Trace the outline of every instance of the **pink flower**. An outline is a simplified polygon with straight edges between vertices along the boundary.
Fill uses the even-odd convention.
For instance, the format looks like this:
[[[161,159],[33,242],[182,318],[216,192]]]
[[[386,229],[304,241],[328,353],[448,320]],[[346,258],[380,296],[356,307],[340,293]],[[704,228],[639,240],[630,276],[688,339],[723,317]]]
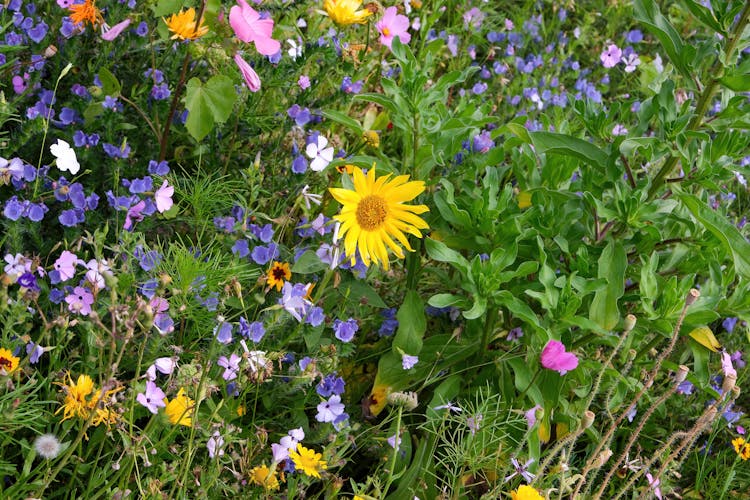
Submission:
[[[247,43],[254,42],[259,53],[268,56],[275,54],[280,51],[280,43],[270,38],[273,30],[274,22],[271,18],[262,19],[259,13],[252,8],[245,0],[238,0],[238,5],[234,6],[230,9],[229,20],[230,24],[238,38]]]
[[[69,311],[86,316],[92,312],[91,306],[94,302],[94,297],[85,287],[75,287],[72,294],[65,297],[65,300],[68,305]]]
[[[610,44],[601,54],[600,57],[603,67],[607,68],[611,68],[617,65],[620,61],[622,57],[622,50],[614,44]]]
[[[173,202],[172,197],[174,193],[174,187],[168,185],[166,178],[160,188],[154,193],[156,207],[159,212],[163,213],[169,210],[173,206]]]
[[[147,381],[144,393],[138,393],[136,398],[139,403],[146,408],[153,414],[158,414],[158,407],[166,407],[164,400],[166,396],[164,392],[152,381]]]
[[[736,371],[733,366],[731,356],[728,352],[722,351],[721,355],[721,359],[722,369],[725,376],[730,376],[737,377]]]
[[[561,376],[569,371],[575,369],[578,365],[579,360],[574,354],[565,351],[565,347],[561,342],[554,340],[550,340],[544,348],[541,354],[541,363],[543,367],[551,370],[558,371]]]
[[[376,23],[376,27],[381,34],[380,42],[390,48],[394,37],[398,37],[401,43],[405,44],[409,43],[411,36],[408,32],[409,24],[409,20],[406,16],[398,14],[396,7],[390,7],[385,10],[383,17]]]
[[[101,35],[102,39],[106,41],[112,41],[120,35],[131,23],[131,19],[128,18],[123,21],[113,26]]]
[[[255,92],[259,91],[261,87],[261,81],[258,75],[253,69],[237,52],[234,56],[234,59],[240,70],[244,79],[246,84],[250,91]]]
[[[146,209],[146,202],[142,200],[137,203],[128,209],[123,227],[127,231],[132,231],[134,226],[134,222],[139,222],[143,220],[144,216],[142,212]]]

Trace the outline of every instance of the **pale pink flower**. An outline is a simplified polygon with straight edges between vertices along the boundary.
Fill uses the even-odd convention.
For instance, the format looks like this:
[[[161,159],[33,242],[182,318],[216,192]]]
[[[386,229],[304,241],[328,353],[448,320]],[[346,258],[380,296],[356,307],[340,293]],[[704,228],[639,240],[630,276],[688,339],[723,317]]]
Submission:
[[[238,5],[233,6],[230,10],[229,17],[229,22],[237,37],[241,40],[247,43],[254,42],[259,53],[268,56],[276,54],[280,49],[280,43],[271,38],[274,22],[271,18],[262,19],[259,13],[252,8],[245,0],[238,0]]]
[[[131,19],[128,18],[123,21],[109,28],[102,33],[101,37],[106,41],[112,41],[120,35],[131,23]]]
[[[241,72],[246,84],[250,91],[255,92],[259,91],[261,87],[261,81],[259,77],[252,67],[236,52],[234,59]]]
[[[174,193],[174,187],[168,185],[168,181],[165,179],[163,183],[159,189],[154,193],[155,202],[157,210],[161,213],[168,211],[173,206],[173,202],[172,197]]]
[[[390,48],[394,37],[398,37],[402,44],[408,44],[411,38],[408,29],[410,24],[409,20],[406,16],[398,14],[396,7],[390,7],[385,10],[383,17],[376,23],[376,27],[380,33],[380,42]]]

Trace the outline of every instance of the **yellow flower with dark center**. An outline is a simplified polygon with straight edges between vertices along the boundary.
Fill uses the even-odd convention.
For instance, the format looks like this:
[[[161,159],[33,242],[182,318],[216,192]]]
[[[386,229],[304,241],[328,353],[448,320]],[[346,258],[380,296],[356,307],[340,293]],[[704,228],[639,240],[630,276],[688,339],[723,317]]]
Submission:
[[[526,485],[522,485],[515,491],[511,491],[511,500],[544,500],[544,498],[537,490],[530,486]]]
[[[740,457],[741,459],[746,461],[750,459],[750,443],[748,443],[741,437],[739,437],[733,440],[732,439],[732,444],[736,452]]]
[[[365,24],[368,17],[373,13],[368,9],[358,10],[362,3],[360,0],[324,0],[323,7],[330,18],[338,25]]]
[[[270,288],[275,286],[277,291],[281,290],[285,281],[290,280],[292,274],[288,263],[284,263],[276,261],[275,260],[267,275],[267,282]]]
[[[101,24],[105,24],[100,10],[95,5],[95,0],[85,0],[83,3],[73,4],[67,7],[71,13],[70,18],[74,24],[82,24],[86,22],[90,23],[94,27]]]
[[[397,240],[409,251],[413,251],[404,232],[422,238],[421,230],[429,227],[425,221],[416,215],[429,211],[426,205],[408,205],[404,203],[412,200],[424,191],[425,185],[423,181],[409,181],[409,175],[399,175],[390,180],[390,174],[375,179],[375,168],[370,169],[366,176],[360,168],[354,167],[353,172],[354,190],[335,188],[329,189],[333,197],[343,205],[341,213],[334,218],[341,222],[340,236],[344,238],[345,253],[355,265],[357,250],[365,265],[369,267],[370,261],[383,266],[386,271],[389,267],[387,247],[391,249],[398,258],[404,258],[403,250],[393,239]]]
[[[196,29],[196,14],[195,9],[191,7],[185,11],[181,11],[171,16],[168,20],[164,20],[170,31],[175,34],[170,39],[193,40],[205,35],[208,31],[208,27],[203,25],[203,20],[202,18],[200,24]]]
[[[192,417],[194,409],[194,401],[185,394],[184,388],[180,388],[175,398],[170,401],[166,397],[164,400],[165,406],[165,412],[171,424],[178,425],[191,426],[192,422]]]
[[[5,348],[0,348],[0,375],[8,375],[14,372],[17,368],[21,359],[13,355],[11,351]]]
[[[264,487],[268,491],[278,490],[280,486],[276,470],[271,471],[265,464],[254,467],[250,472],[250,479],[253,484]]]
[[[322,453],[316,453],[311,449],[306,448],[298,443],[296,451],[289,449],[289,456],[294,463],[296,469],[305,473],[306,475],[317,478],[321,477],[319,471],[327,469],[327,464],[322,458]]]
[[[357,168],[353,165],[349,164],[345,164],[341,165],[338,165],[336,168],[337,171],[342,174],[345,172],[350,175],[353,174],[354,169]]]

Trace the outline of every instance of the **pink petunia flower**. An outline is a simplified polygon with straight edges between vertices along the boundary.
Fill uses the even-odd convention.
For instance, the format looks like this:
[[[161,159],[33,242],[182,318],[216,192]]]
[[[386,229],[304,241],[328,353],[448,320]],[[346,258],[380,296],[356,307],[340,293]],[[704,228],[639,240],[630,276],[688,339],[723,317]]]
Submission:
[[[174,187],[168,185],[168,181],[165,179],[163,183],[159,189],[154,193],[155,202],[157,210],[161,213],[168,211],[173,205],[172,197],[174,193]]]
[[[131,19],[128,18],[123,21],[111,27],[102,33],[101,37],[106,41],[112,41],[118,37],[131,23]]]
[[[541,354],[541,363],[544,368],[556,371],[561,375],[565,374],[569,371],[575,369],[578,365],[579,360],[574,354],[565,351],[565,347],[561,342],[554,340],[550,340],[544,348]]]
[[[261,81],[259,77],[252,67],[236,52],[234,59],[241,72],[246,84],[250,91],[255,92],[259,91],[261,87]]]
[[[261,15],[256,11],[244,0],[238,0],[238,5],[233,6],[230,10],[229,17],[230,24],[238,38],[244,42],[249,43],[254,42],[259,53],[268,56],[273,55],[280,51],[280,43],[271,38],[274,24],[273,20],[269,18],[261,19]]]
[[[610,44],[607,48],[604,49],[600,56],[600,59],[604,68],[610,68],[614,67],[621,61],[623,53],[621,49],[614,44]]]
[[[390,48],[394,37],[398,37],[402,44],[408,44],[412,36],[408,32],[409,24],[409,20],[406,16],[398,14],[396,7],[390,7],[385,10],[383,17],[376,23],[376,27],[380,33],[380,42]]]
[[[89,291],[89,290],[83,287],[75,287],[72,293],[64,298],[68,306],[69,311],[86,316],[90,314],[92,310],[91,306],[94,302],[94,296]]]

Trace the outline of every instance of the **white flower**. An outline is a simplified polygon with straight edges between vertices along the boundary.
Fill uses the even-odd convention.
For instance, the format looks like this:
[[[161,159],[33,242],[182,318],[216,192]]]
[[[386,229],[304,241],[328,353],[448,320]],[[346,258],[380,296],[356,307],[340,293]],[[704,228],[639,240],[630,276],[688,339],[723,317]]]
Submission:
[[[249,366],[253,373],[257,373],[261,370],[265,368],[267,361],[265,357],[266,351],[249,351],[248,356],[248,362]]]
[[[206,444],[210,458],[213,459],[217,456],[224,456],[224,451],[222,448],[224,444],[224,440],[219,431],[215,431],[212,436],[208,440]]]
[[[290,57],[295,60],[302,55],[303,51],[302,45],[298,44],[296,40],[292,39],[288,39],[287,42],[291,47],[287,51]]]
[[[325,147],[328,145],[328,141],[325,137],[318,135],[316,143],[307,144],[306,153],[308,157],[312,159],[309,167],[314,171],[319,172],[326,168],[333,159],[333,155],[334,151],[333,147]]]
[[[61,450],[61,445],[57,437],[52,434],[43,434],[34,440],[34,447],[38,455],[48,460],[56,458],[59,454]]]
[[[309,185],[305,185],[301,193],[303,197],[306,207],[308,210],[312,207],[310,203],[313,203],[317,205],[321,205],[322,199],[322,195],[318,194],[310,193],[309,190]]]
[[[66,141],[58,138],[57,143],[50,145],[50,153],[55,156],[57,161],[57,167],[62,171],[68,171],[73,175],[77,174],[80,168],[75,152]]]

